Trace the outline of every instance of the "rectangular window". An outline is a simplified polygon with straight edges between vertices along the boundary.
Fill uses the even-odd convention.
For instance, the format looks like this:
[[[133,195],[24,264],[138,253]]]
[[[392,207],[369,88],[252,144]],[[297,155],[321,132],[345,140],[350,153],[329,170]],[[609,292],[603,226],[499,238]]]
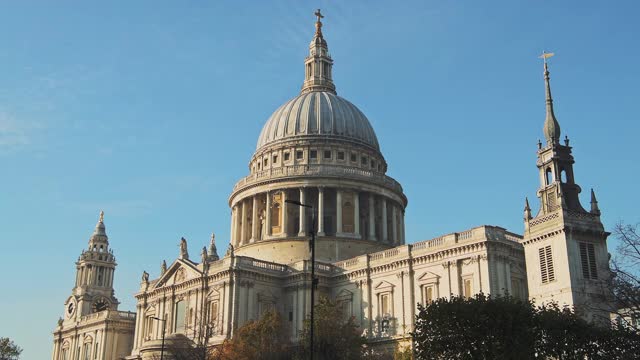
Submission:
[[[352,162],[356,162],[357,160],[357,154],[355,153],[351,153],[350,155],[350,159]]]
[[[304,158],[304,154],[302,150],[297,150],[296,153],[296,159],[298,160],[302,160]]]
[[[270,159],[266,158],[264,160],[264,167],[267,167],[268,165],[268,160]]]
[[[363,156],[361,159],[361,164],[363,165],[367,165],[367,161],[368,161],[367,157]]]
[[[343,160],[345,159],[345,155],[343,151],[339,151],[337,154],[337,159],[339,160]]]
[[[546,247],[539,248],[539,256],[541,273],[541,277],[542,283],[547,283],[555,280],[555,276],[554,272],[552,254],[551,245],[544,246]]]
[[[86,343],[85,342],[83,351],[84,355],[84,360],[91,360],[91,343]]]
[[[380,295],[380,306],[381,316],[391,315],[390,314],[390,294],[386,293],[388,294],[384,294]]]
[[[174,330],[174,332],[184,331],[186,312],[186,302],[184,301],[180,301],[175,304]]]
[[[289,161],[290,157],[290,153],[288,152],[284,152],[283,157],[284,155],[284,161]]]
[[[210,310],[209,317],[211,323],[212,321],[212,323],[216,321],[218,316],[218,301],[213,301],[210,303],[210,307],[209,312]]]
[[[579,244],[580,253],[583,276],[586,279],[597,279],[597,269],[595,255],[595,249],[594,244],[581,242]]]
[[[349,319],[352,315],[352,302],[349,300],[343,300],[338,303],[341,312],[344,318],[345,319]]]
[[[471,298],[472,294],[472,279],[464,279],[463,284],[463,296],[468,299],[469,298]]]
[[[273,158],[272,163],[275,164],[277,163],[278,159],[278,155],[273,155]]]
[[[373,160],[371,160],[371,168],[375,169],[375,161]]]
[[[424,304],[427,305],[433,302],[434,298],[434,287],[432,286],[427,286],[426,288],[425,286],[424,297]]]
[[[311,150],[310,153],[310,159],[315,159],[313,160],[317,159],[317,151],[315,150]]]
[[[330,150],[325,150],[324,153],[324,159],[331,159],[332,155]]]

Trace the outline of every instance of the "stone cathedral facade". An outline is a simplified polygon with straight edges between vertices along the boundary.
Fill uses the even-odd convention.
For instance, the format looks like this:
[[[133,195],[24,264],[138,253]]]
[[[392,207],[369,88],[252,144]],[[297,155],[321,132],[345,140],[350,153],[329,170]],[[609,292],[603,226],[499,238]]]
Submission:
[[[538,143],[539,191],[540,211],[534,216],[526,200],[523,237],[497,226],[486,225],[407,245],[404,220],[407,200],[400,183],[386,174],[387,166],[374,130],[364,114],[354,105],[337,94],[332,75],[333,62],[323,33],[320,13],[304,65],[304,81],[300,94],[277,109],[265,124],[259,136],[256,150],[249,162],[249,174],[238,181],[230,194],[231,226],[229,246],[224,256],[218,256],[213,234],[210,245],[194,257],[189,255],[187,241],[182,238],[179,256],[168,266],[164,261],[157,275],[143,274],[134,313],[119,311],[112,284],[116,262],[109,245],[102,216],[78,262],[75,287],[64,305],[65,313],[55,330],[52,360],[91,359],[150,359],[159,354],[164,326],[167,342],[185,336],[197,342],[203,339],[213,346],[232,336],[239,327],[270,309],[278,310],[289,324],[291,339],[296,338],[310,309],[309,228],[316,230],[316,272],[319,294],[337,302],[347,315],[353,316],[369,342],[385,347],[408,341],[418,305],[452,295],[471,296],[479,292],[496,295],[507,293],[519,298],[570,305],[590,320],[602,314],[584,305],[607,302],[602,284],[609,274],[606,238],[594,192],[589,211],[581,207],[573,169],[574,161],[568,139],[560,144],[560,127],[554,115],[546,61],[544,72],[547,114],[544,124],[545,144]],[[286,200],[308,204],[310,208],[293,205]]]

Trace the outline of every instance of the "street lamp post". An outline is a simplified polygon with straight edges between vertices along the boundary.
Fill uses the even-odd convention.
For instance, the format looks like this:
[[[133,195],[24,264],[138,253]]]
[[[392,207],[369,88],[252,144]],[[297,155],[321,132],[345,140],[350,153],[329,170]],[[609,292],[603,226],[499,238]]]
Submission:
[[[163,360],[164,347],[165,339],[166,321],[166,319],[161,319],[157,317],[153,317],[151,318],[162,322],[163,323],[162,332],[161,352],[161,355],[160,360]]]
[[[304,204],[298,201],[294,200],[285,200],[286,203],[288,203],[311,209],[312,215],[312,220],[309,226],[309,233],[311,237],[310,245],[311,259],[311,275],[312,281],[310,299],[311,303],[310,314],[310,360],[313,360],[314,352],[314,303],[315,289],[318,283],[318,279],[316,279],[315,274],[315,213],[314,209],[312,205]]]

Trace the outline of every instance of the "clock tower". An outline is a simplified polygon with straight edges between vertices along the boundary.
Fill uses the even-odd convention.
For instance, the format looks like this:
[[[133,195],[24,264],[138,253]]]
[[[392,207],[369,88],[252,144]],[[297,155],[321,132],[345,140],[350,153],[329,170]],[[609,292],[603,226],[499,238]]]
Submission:
[[[113,282],[116,263],[114,253],[109,247],[108,237],[105,230],[104,213],[100,212],[99,219],[94,231],[89,240],[87,249],[83,250],[76,263],[76,278],[72,293],[67,299],[64,305],[64,317],[58,321],[58,325],[54,333],[54,343],[53,360],[64,359],[114,359],[118,356],[128,354],[131,349],[131,340],[135,324],[135,313],[125,312],[117,310],[119,303],[114,295]]]
[[[116,265],[114,253],[109,247],[108,237],[105,230],[104,217],[104,212],[101,212],[94,231],[89,240],[87,249],[83,250],[76,263],[76,281],[72,293],[65,304],[65,315],[67,319],[79,319],[85,315],[106,310],[116,310],[119,303],[114,295],[113,280]]]

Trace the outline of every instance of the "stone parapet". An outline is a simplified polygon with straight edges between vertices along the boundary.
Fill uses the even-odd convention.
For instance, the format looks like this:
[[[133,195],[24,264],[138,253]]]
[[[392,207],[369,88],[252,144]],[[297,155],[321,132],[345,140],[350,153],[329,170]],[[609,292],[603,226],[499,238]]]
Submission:
[[[356,168],[338,165],[329,165],[325,164],[317,165],[309,164],[311,165],[294,165],[275,168],[257,172],[241,179],[235,184],[232,195],[248,187],[275,180],[309,176],[314,177],[334,177],[340,179],[346,178],[350,179],[361,180],[383,186],[398,193],[402,193],[402,186],[394,179],[379,172]]]

